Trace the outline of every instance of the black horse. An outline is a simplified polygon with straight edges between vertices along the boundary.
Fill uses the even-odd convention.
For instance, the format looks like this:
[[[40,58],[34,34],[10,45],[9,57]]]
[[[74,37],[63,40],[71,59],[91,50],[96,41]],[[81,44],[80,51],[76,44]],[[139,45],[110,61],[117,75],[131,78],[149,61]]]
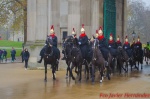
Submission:
[[[72,59],[71,58],[71,53],[73,45],[73,37],[71,36],[67,36],[64,42],[64,52],[65,60],[67,65],[66,78],[68,78],[68,73],[71,73],[70,72],[70,67]],[[70,75],[71,74],[69,74],[69,75]]]
[[[56,78],[56,73],[55,72],[59,62],[58,61],[59,57],[60,59],[60,52],[59,54],[57,50],[59,50],[53,46],[52,45],[52,39],[51,38],[47,38],[47,39],[49,43],[46,48],[46,50],[44,56],[44,60],[45,74],[45,79],[43,80],[47,81],[47,64],[49,64],[53,67],[50,68],[52,68],[53,80],[57,79]]]
[[[98,69],[100,73],[100,82],[102,82],[103,78],[103,72],[105,68],[105,61],[101,52],[102,51],[100,51],[98,46],[99,42],[96,38],[94,41],[91,41],[92,45],[92,52],[93,52],[91,64],[92,64],[92,83],[94,83],[95,75],[95,70],[97,66],[98,68]]]
[[[148,66],[148,62],[150,58],[150,52],[148,48],[146,46],[143,51],[146,63]]]
[[[135,67],[136,67],[138,71],[139,69],[139,64],[141,64],[141,69],[143,69],[143,65],[142,67],[143,61],[143,50],[136,46],[137,47],[134,47],[133,51],[133,55],[135,62],[139,63],[138,64],[138,68],[136,65],[136,63],[135,63]]]
[[[81,81],[82,73],[82,69],[83,59],[81,51],[79,47],[78,42],[76,38],[74,38],[73,43],[73,47],[71,51],[71,59],[72,65],[70,71],[70,76],[71,76],[73,80],[75,80],[75,76],[74,78],[72,71],[74,67],[76,67],[75,70],[75,71],[79,77],[79,81]],[[78,68],[78,72],[77,70]]]
[[[121,47],[123,46],[119,46],[117,49],[117,70],[118,68],[120,75],[121,73],[122,68],[125,72],[126,74],[128,71],[128,60],[129,58],[126,51]],[[125,68],[124,66],[125,63]]]

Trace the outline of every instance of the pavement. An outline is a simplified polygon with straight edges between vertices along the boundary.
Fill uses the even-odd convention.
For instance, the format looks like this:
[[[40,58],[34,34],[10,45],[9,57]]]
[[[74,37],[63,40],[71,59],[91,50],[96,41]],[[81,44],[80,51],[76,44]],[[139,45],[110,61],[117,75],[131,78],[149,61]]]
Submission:
[[[56,72],[57,76],[55,81],[52,80],[52,76],[51,69],[48,70],[48,81],[44,83],[44,70],[25,70],[24,67],[24,63],[20,63],[14,62],[15,63],[0,64],[0,99],[150,99],[150,70],[150,65],[145,65],[144,63],[143,70],[136,71],[138,70],[133,70],[133,71],[126,74],[124,72],[120,75],[117,73],[111,76],[111,80],[107,80],[105,77],[103,82],[99,84],[99,80],[98,71],[96,74],[95,84],[93,85],[90,80],[86,81],[84,77],[84,74],[82,73],[83,77],[81,82],[70,80],[72,79],[65,79],[66,70],[60,70]],[[65,64],[60,64],[60,66],[64,65]],[[141,97],[142,95],[144,96],[145,94],[145,97]],[[149,95],[149,97],[146,97],[146,95]],[[73,71],[74,75],[76,74]]]

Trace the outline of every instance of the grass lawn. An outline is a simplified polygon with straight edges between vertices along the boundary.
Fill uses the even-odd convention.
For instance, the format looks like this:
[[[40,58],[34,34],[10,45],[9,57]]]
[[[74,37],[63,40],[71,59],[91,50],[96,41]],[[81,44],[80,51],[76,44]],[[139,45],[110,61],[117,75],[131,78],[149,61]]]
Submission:
[[[6,49],[5,48],[0,48],[0,49],[5,49],[7,51],[7,57],[10,58],[12,56],[10,55],[11,49],[12,47],[16,48],[15,50],[16,50],[16,57],[20,56],[20,54],[22,50],[22,44],[23,42],[7,41],[7,40],[0,40],[0,47],[8,47],[8,48],[6,48]],[[17,48],[20,48],[20,49],[17,49]],[[9,47],[10,47],[10,48]]]
[[[4,40],[0,40],[0,47],[13,47],[22,48],[22,44],[23,42],[10,41]]]

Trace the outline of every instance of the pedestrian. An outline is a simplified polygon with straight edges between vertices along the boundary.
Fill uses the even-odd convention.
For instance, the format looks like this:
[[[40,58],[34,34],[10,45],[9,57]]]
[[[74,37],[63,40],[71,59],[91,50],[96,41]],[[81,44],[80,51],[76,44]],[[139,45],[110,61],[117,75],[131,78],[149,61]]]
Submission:
[[[24,54],[25,50],[23,48],[22,51],[20,54],[20,55],[22,59],[22,64],[24,61]]]
[[[28,66],[28,61],[30,56],[30,52],[29,54],[27,47],[24,52],[24,56],[23,54],[24,58],[25,64],[25,70],[27,70]]]
[[[15,58],[16,51],[12,46],[11,54],[11,58],[12,58],[11,62],[14,62]]]
[[[2,62],[2,56],[3,52],[0,48],[0,62]]]
[[[4,48],[3,51],[3,60],[4,58],[7,63],[7,52]]]

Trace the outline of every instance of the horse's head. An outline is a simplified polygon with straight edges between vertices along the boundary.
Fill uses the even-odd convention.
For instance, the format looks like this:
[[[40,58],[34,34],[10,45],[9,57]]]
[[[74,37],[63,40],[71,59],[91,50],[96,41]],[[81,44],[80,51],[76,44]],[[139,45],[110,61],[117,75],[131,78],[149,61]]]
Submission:
[[[47,55],[48,54],[52,52],[52,47],[53,41],[51,37],[47,37],[47,42],[48,44],[46,50]]]
[[[71,36],[67,36],[64,42],[64,43],[69,42],[73,42],[73,37]]]
[[[92,42],[92,48],[95,49],[99,48],[99,40],[98,39],[94,39]]]

